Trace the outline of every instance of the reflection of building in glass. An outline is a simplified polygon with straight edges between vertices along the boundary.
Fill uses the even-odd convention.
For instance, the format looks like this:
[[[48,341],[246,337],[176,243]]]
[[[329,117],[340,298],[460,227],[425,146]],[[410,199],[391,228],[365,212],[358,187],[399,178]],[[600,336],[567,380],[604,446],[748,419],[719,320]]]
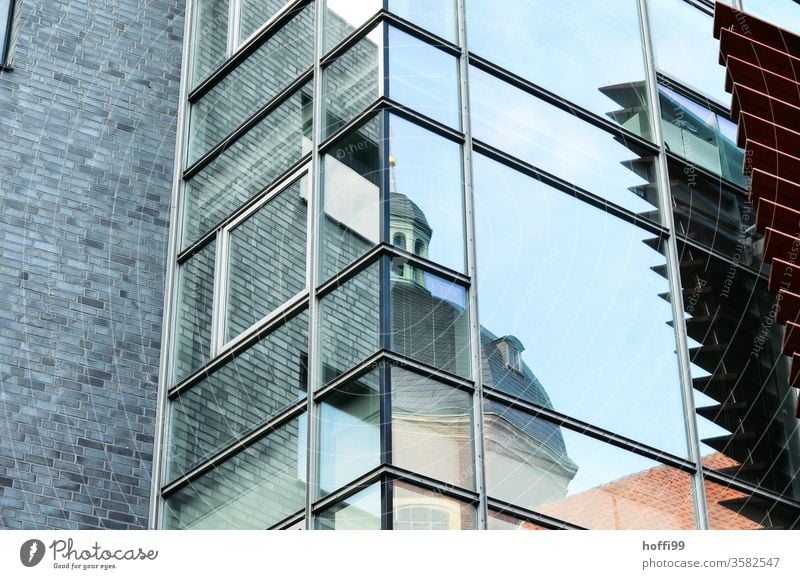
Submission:
[[[405,529],[600,528],[797,528],[800,524],[800,436],[796,379],[800,301],[794,253],[800,180],[796,131],[798,83],[786,51],[800,54],[799,37],[724,5],[695,0],[520,1],[164,0],[157,10],[141,0],[113,0],[101,20],[52,2],[15,2],[0,24],[0,109],[4,148],[0,148],[0,377],[7,430],[0,443],[0,527]],[[800,9],[792,0],[735,0],[746,9],[797,27]],[[740,30],[742,18],[763,41],[757,46]],[[763,70],[750,53],[777,65]]]

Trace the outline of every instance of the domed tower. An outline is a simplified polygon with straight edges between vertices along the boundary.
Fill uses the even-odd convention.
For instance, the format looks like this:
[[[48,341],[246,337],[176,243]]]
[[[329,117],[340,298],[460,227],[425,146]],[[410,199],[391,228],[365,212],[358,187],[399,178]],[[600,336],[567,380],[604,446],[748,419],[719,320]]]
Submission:
[[[409,252],[424,258],[428,258],[428,252],[432,234],[432,230],[423,211],[412,201],[406,196],[396,191],[396,184],[394,168],[396,164],[396,158],[391,154],[389,158],[390,172],[390,237],[392,244]],[[395,270],[395,280],[411,282],[424,286],[424,278],[421,270],[401,264]]]

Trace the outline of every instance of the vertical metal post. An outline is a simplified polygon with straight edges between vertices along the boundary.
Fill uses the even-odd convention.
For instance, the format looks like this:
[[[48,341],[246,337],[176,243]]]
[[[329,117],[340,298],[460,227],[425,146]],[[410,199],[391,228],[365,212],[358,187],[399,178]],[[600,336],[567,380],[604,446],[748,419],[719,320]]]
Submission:
[[[324,36],[323,24],[324,20],[324,2],[320,0],[315,3],[315,22],[312,133],[312,152],[310,174],[308,210],[310,229],[307,241],[307,277],[310,294],[309,301],[307,412],[306,487],[305,528],[309,530],[314,528],[312,505],[317,495],[318,481],[317,457],[318,451],[319,409],[313,395],[321,381],[321,359],[319,333],[319,302],[316,293],[320,263],[320,244],[321,224],[324,214],[324,208],[321,203],[322,193],[322,160],[319,154],[320,132],[324,126],[323,117],[322,78],[320,60],[322,56]]]
[[[478,289],[476,267],[476,253],[472,166],[472,141],[469,106],[468,60],[465,0],[457,0],[457,14],[458,42],[461,48],[459,62],[461,119],[465,140],[462,150],[465,233],[467,246],[466,251],[467,274],[470,278],[470,285],[468,293],[471,366],[471,371],[475,386],[473,398],[473,449],[475,469],[475,484],[479,499],[477,518],[477,529],[487,529],[488,513],[485,468],[485,456],[483,418],[483,404],[481,346],[478,301]]]
[[[173,185],[169,224],[170,230],[166,266],[164,304],[162,319],[161,343],[155,423],[149,516],[148,528],[158,528],[162,526],[162,502],[160,490],[162,478],[163,458],[166,435],[167,407],[167,394],[172,376],[172,356],[178,272],[177,257],[182,231],[182,203],[183,185],[182,172],[188,138],[186,130],[189,110],[188,98],[190,77],[192,73],[191,60],[191,40],[194,33],[194,23],[195,1],[187,2],[185,18],[180,88],[176,127],[176,143],[173,173]]]
[[[680,259],[677,248],[672,209],[672,200],[668,174],[667,156],[664,151],[662,130],[660,122],[661,116],[652,40],[647,7],[647,0],[639,0],[640,21],[646,70],[646,78],[651,124],[655,141],[659,146],[656,168],[657,186],[662,223],[670,232],[665,244],[668,276],[676,341],[686,433],[690,460],[696,464],[697,470],[693,477],[693,488],[696,507],[697,528],[704,529],[708,527],[704,485],[700,461],[701,457],[697,427],[686,326],[685,322],[682,289],[680,277]]]

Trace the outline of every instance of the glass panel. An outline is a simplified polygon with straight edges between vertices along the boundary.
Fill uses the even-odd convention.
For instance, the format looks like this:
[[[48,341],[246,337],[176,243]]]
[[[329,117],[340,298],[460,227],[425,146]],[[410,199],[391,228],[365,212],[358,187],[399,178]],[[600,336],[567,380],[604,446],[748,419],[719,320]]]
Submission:
[[[176,320],[174,379],[176,383],[200,367],[209,359],[210,353],[216,245],[214,238],[211,241],[180,266]]]
[[[651,138],[637,0],[606,0],[602,2],[534,0],[504,3],[502,11],[493,0],[469,0],[467,7],[469,50],[595,113],[611,119],[645,138]],[[512,107],[510,112],[522,117],[525,109]],[[711,37],[711,27],[705,34]],[[545,119],[536,115],[537,122]]]
[[[311,148],[310,132],[311,128],[311,84],[306,84],[270,113],[248,132],[232,144],[186,183],[183,247],[188,245],[269,184]]]
[[[705,488],[709,527],[713,530],[757,530],[761,529],[792,530],[800,529],[800,509],[759,495],[747,493],[724,485],[706,480]]]
[[[669,171],[676,231],[693,241],[732,258],[739,263],[759,269],[762,263],[760,249],[763,236],[754,229],[756,210],[746,197],[735,192],[718,179],[708,178],[697,172],[692,165],[685,165],[673,160],[669,160]]]
[[[771,22],[775,25],[793,32],[800,35],[800,5],[794,0],[743,0],[744,11],[764,20]]]
[[[470,489],[474,488],[472,441],[472,407],[470,394],[398,367],[391,367],[392,419],[392,462],[399,466],[444,482]]]
[[[287,0],[241,0],[239,30],[239,41],[241,42],[245,40],[279,11],[287,2]],[[313,51],[313,37],[308,40]],[[311,15],[313,28],[313,9]]]
[[[392,318],[391,350],[443,370],[466,377],[470,377],[470,353],[468,331],[467,291],[464,287],[419,269],[395,257],[392,261],[391,290]]]
[[[324,107],[324,121],[321,133],[323,139],[329,136],[365,109],[380,96],[379,62],[382,27],[378,26],[362,39],[326,67],[323,73]]]
[[[400,30],[389,26],[389,96],[394,100],[456,129],[460,128],[460,108],[458,74],[458,63],[456,58]]]
[[[743,173],[744,151],[736,146],[736,125],[680,94],[664,86],[659,86],[659,95],[661,103],[662,126],[666,150],[680,156],[745,188],[749,185]]]
[[[695,524],[691,475],[577,433],[526,413],[491,401],[485,401],[484,415],[487,489],[490,496],[590,529],[693,529]]]
[[[302,72],[311,66],[313,58],[314,20],[313,6],[308,6],[278,31],[191,107],[191,115],[189,137],[188,164],[192,163],[209,150],[259,108],[273,98]]]
[[[306,392],[308,339],[308,316],[305,312],[296,316],[176,398],[171,402],[170,441],[167,480],[171,480],[195,466],[249,431],[272,418],[289,405],[304,397]]]
[[[326,0],[324,16],[324,52],[327,52],[362,25],[381,9],[383,4],[382,0]]]
[[[320,406],[320,496],[323,496],[351,482],[359,476],[378,466],[380,462],[380,378],[379,371],[375,370],[335,390],[325,397]]]
[[[192,43],[192,53],[193,69],[192,74],[193,86],[197,86],[214,70],[225,61],[227,54],[228,17],[229,5],[229,0],[197,0],[195,4],[195,18]]]
[[[593,126],[522,91],[472,66],[470,73],[471,118],[474,137],[634,212],[657,220],[657,198],[653,162],[645,151],[636,151],[634,145],[625,146],[622,139]]]
[[[533,403],[565,413],[680,456],[686,456],[684,418],[671,307],[667,300],[666,260],[652,234],[477,154],[474,167],[477,253],[484,385]]]
[[[456,3],[452,0],[389,0],[389,10],[395,14],[451,42],[456,43]]]
[[[318,530],[381,530],[381,493],[379,484],[375,484],[335,504],[317,515],[316,522]]]
[[[305,288],[307,217],[307,180],[304,176],[268,202],[254,214],[232,231],[230,238],[229,276],[228,285],[226,339],[233,338]]]
[[[235,455],[166,499],[166,527],[176,529],[261,529],[269,527],[302,508],[305,501],[305,443],[306,421],[305,415],[284,425]]]
[[[390,239],[394,239],[398,232],[406,237],[406,250],[456,270],[464,272],[464,216],[461,150],[459,145],[403,119],[393,115],[389,121],[390,155]]]
[[[8,48],[7,42],[9,34],[9,28],[12,22],[14,13],[11,6],[15,3],[11,0],[0,0],[0,64],[4,65],[6,63]]]
[[[475,528],[475,511],[471,505],[435,492],[400,481],[394,481],[393,488],[394,530],[470,530]]]
[[[681,277],[692,373],[703,466],[760,486],[795,500],[800,499],[800,420],[796,419],[797,391],[788,385],[788,359],[780,352],[784,328],[774,323],[777,307],[775,297],[768,292],[766,281],[737,268],[732,264],[689,246],[679,245]]]
[[[719,41],[713,37],[713,17],[693,7],[682,0],[660,0],[648,3],[650,21],[653,32],[655,59],[657,68],[664,73],[713,99],[727,107],[731,98],[725,91],[725,67],[718,63]]]
[[[488,530],[549,530],[548,528],[498,511],[489,510],[488,515]]]
[[[379,265],[375,263],[322,298],[320,302],[320,330],[323,380],[326,384],[364,360],[380,348],[380,292]]]
[[[380,241],[380,190],[383,178],[381,155],[382,124],[379,117],[374,117],[359,128],[345,135],[326,152],[323,159],[322,226],[321,269],[321,279],[326,280],[365,253]]]

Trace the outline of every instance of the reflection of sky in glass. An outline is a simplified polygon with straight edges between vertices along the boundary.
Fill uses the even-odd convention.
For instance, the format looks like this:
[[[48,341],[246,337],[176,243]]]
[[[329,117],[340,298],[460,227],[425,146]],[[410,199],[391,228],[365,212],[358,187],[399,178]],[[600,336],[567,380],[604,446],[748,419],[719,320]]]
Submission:
[[[460,128],[460,115],[457,60],[452,56],[397,29],[389,27],[389,96],[398,102],[454,128]]]
[[[743,5],[744,11],[764,20],[770,21],[778,26],[791,31],[796,34],[800,34],[800,4],[792,0],[743,0]]]
[[[435,297],[448,302],[462,309],[466,308],[466,291],[462,286],[445,280],[435,275],[425,272],[423,275],[425,288]]]
[[[452,42],[456,42],[456,2],[452,0],[389,0],[389,10],[394,13]]]
[[[650,19],[653,32],[656,64],[661,71],[699,91],[725,106],[730,102],[730,95],[724,91],[725,69],[718,61],[719,43],[713,36],[712,17],[691,6],[682,0],[659,0],[648,3]]]
[[[645,77],[637,4],[636,0],[534,0],[502,3],[502,11],[494,0],[468,0],[467,5],[468,42],[471,51],[602,116],[621,107],[600,92],[600,88],[623,83],[642,82]],[[646,99],[642,98],[640,105],[646,105]]]
[[[707,108],[663,85],[659,85],[658,90],[683,109],[694,115],[699,119],[704,120],[708,126],[713,127],[714,123],[714,114]]]
[[[380,442],[378,426],[378,402],[377,395],[374,391],[346,386],[350,391],[335,392],[320,405],[320,490],[323,494],[333,491],[379,464]],[[375,373],[371,373],[362,380],[373,386],[377,385]]]
[[[534,97],[472,66],[470,70],[470,90],[472,127],[475,138],[501,149],[521,159],[637,213],[654,210],[654,206],[630,191],[630,187],[646,184],[647,181],[622,164],[637,159],[638,155],[623,145],[612,135]]]
[[[381,523],[380,519],[381,511],[381,496],[380,485],[375,484],[338,503],[321,513],[318,518],[318,527],[324,529],[379,530]]]
[[[464,266],[463,204],[460,145],[394,115],[390,119],[389,139],[390,151],[396,162],[393,171],[396,192],[403,194],[420,208],[432,231],[427,258],[462,272]]]
[[[383,3],[379,0],[326,0],[325,9],[325,28],[324,32],[325,38],[324,47],[327,52],[365,22],[373,15],[381,9]]]
[[[671,319],[671,306],[657,295],[668,291],[667,281],[650,268],[664,264],[665,259],[642,241],[654,237],[646,232],[477,154],[475,158],[476,229],[481,324],[497,335],[514,334],[526,348],[523,357],[550,396],[555,409],[682,456],[686,453],[674,331],[667,324]]]

